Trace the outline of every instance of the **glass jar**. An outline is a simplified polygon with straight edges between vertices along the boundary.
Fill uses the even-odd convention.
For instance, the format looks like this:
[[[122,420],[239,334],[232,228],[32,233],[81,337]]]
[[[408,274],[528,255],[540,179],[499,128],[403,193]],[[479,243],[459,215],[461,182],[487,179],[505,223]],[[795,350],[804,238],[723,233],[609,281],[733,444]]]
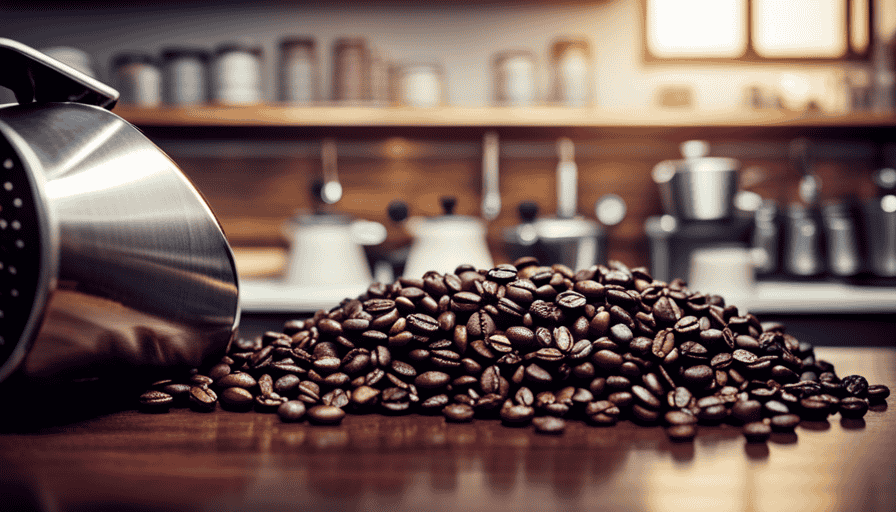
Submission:
[[[246,105],[262,103],[261,81],[261,64],[263,52],[261,48],[248,43],[231,42],[221,45],[216,49],[212,66],[213,100],[217,103],[228,105]]]
[[[318,99],[318,63],[314,38],[308,37],[297,37],[280,40],[280,90],[279,99],[285,102],[301,104],[311,103]]]
[[[536,98],[536,67],[535,54],[527,50],[513,50],[500,53],[495,56],[493,65],[495,89],[494,94],[496,104],[502,106],[530,106],[535,104]]]
[[[575,107],[582,107],[589,106],[592,102],[592,68],[589,45],[586,40],[572,39],[563,39],[555,42],[552,47],[552,70],[553,98],[558,104]]]
[[[138,52],[126,52],[115,55],[112,60],[112,67],[117,88],[120,93],[120,103],[143,107],[156,107],[162,103],[162,72],[156,59],[149,54]]]
[[[172,105],[182,106],[203,104],[207,101],[208,95],[207,65],[209,60],[209,54],[205,50],[194,48],[169,48],[162,51],[163,63],[163,97],[165,102]]]

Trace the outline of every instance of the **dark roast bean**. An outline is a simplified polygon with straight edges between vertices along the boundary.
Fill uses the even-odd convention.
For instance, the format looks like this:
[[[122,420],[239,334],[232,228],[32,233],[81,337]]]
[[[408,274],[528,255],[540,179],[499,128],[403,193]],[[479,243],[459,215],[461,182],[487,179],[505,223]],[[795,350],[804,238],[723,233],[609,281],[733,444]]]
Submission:
[[[734,359],[739,362],[746,365],[752,364],[756,362],[758,358],[755,354],[747,350],[741,349],[736,349],[732,354]]]
[[[454,403],[446,406],[442,411],[443,415],[448,422],[468,422],[472,420],[474,415],[474,410],[470,405]]]
[[[564,420],[560,418],[551,416],[541,416],[543,417],[538,417],[531,420],[536,432],[542,434],[561,434],[564,432],[566,424]]]
[[[700,389],[706,386],[713,381],[714,376],[714,372],[708,365],[695,365],[685,370],[682,375],[683,381],[694,389]]]
[[[534,346],[536,340],[534,332],[529,328],[522,326],[512,326],[505,331],[505,335],[510,341],[514,347],[521,348],[528,348]]]
[[[675,337],[674,332],[670,329],[664,329],[657,334],[653,341],[652,348],[652,354],[659,359],[663,359],[675,349]]]
[[[278,407],[277,413],[282,422],[298,422],[304,417],[306,410],[305,404],[301,401],[294,400],[285,402]]]
[[[693,394],[685,387],[680,386],[669,392],[667,402],[670,407],[681,409],[688,407],[694,398]]]
[[[442,388],[450,383],[451,379],[450,375],[446,373],[438,371],[427,371],[417,376],[414,381],[415,386],[422,389],[430,390],[434,390]]]
[[[774,432],[792,432],[800,422],[800,417],[795,414],[783,414],[774,416],[770,419],[770,423],[769,425]]]
[[[238,387],[246,389],[254,388],[257,384],[257,380],[248,373],[240,372],[234,372],[222,378],[216,383],[219,388]]]
[[[771,427],[760,421],[746,423],[742,429],[743,434],[747,441],[751,443],[761,443],[767,441],[771,434]]]
[[[341,388],[335,388],[321,397],[321,404],[342,408],[346,407],[350,403],[351,395]]]
[[[254,397],[250,391],[240,387],[227,387],[221,392],[220,399],[222,406],[233,410],[247,410],[251,408],[253,404]]]
[[[884,385],[870,385],[867,389],[867,395],[868,399],[872,404],[884,402],[889,395],[890,391],[888,387]]]
[[[492,317],[487,313],[483,311],[475,311],[470,317],[466,325],[467,333],[471,338],[484,338],[492,334],[496,329],[495,323]]]
[[[168,411],[174,402],[174,397],[171,395],[162,391],[155,390],[151,390],[142,394],[139,398],[140,411],[149,412],[164,412]]]
[[[748,423],[762,420],[761,419],[762,403],[755,400],[745,400],[741,401],[737,401],[732,407],[730,413],[730,417],[740,423]]]
[[[843,418],[853,419],[857,419],[861,418],[865,415],[869,408],[868,402],[864,399],[853,396],[849,396],[840,400],[839,411]]]
[[[503,424],[510,426],[523,426],[528,424],[534,416],[534,408],[523,405],[512,405],[507,407],[502,407],[500,414],[501,419]]]
[[[863,398],[867,396],[868,392],[868,383],[866,379],[859,375],[850,375],[843,378],[841,381],[842,386],[847,395],[859,398]]]
[[[683,410],[674,410],[672,411],[668,411],[664,416],[666,423],[672,426],[679,425],[692,425],[697,423],[697,418],[692,414]]]
[[[306,413],[307,418],[313,423],[323,425],[333,425],[341,423],[346,414],[341,408],[325,405],[318,405],[309,409]]]
[[[584,307],[587,302],[586,296],[576,291],[565,291],[559,294],[558,294],[555,300],[558,306],[565,309],[572,310]]]
[[[463,291],[453,294],[451,302],[451,310],[457,313],[471,313],[478,310],[482,299],[479,295],[468,291]]]
[[[631,391],[634,396],[641,405],[652,410],[656,410],[660,408],[661,404],[660,400],[644,387],[639,385],[631,385]]]

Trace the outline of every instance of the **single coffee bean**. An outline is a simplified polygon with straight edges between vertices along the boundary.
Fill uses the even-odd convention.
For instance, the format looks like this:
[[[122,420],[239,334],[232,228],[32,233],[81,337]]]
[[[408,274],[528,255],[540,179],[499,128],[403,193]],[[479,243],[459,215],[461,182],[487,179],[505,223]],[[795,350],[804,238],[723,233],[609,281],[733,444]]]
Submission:
[[[448,422],[453,422],[457,423],[462,422],[468,422],[472,420],[474,416],[474,409],[470,405],[454,403],[446,406],[442,411],[443,415]]]
[[[608,372],[612,372],[618,369],[624,361],[623,357],[619,354],[609,350],[600,350],[592,354],[591,360],[595,367],[600,368]]]
[[[859,375],[850,375],[845,377],[840,381],[847,395],[859,398],[863,398],[867,396],[869,386],[867,380],[863,377]]]
[[[843,418],[854,419],[862,418],[867,412],[869,408],[869,404],[865,399],[852,396],[846,397],[840,400],[839,411]]]
[[[665,359],[675,348],[675,337],[674,332],[670,329],[664,329],[657,334],[653,341],[652,348],[652,354],[659,359]]]
[[[730,417],[738,423],[744,424],[761,420],[762,403],[755,400],[738,400],[732,407],[730,413]]]
[[[449,374],[439,371],[427,371],[417,376],[414,381],[415,386],[422,389],[431,390],[440,389],[450,383],[451,379]]]
[[[524,426],[528,424],[534,416],[534,408],[530,406],[518,405],[512,405],[508,407],[502,407],[500,414],[501,419],[503,424],[510,426]]]
[[[314,424],[325,425],[333,425],[341,423],[346,414],[341,408],[333,406],[323,405],[316,405],[308,410],[306,413],[307,418]]]
[[[468,335],[472,338],[478,338],[482,339],[487,337],[496,331],[496,325],[492,317],[487,313],[483,311],[475,311],[470,317],[466,325]]]
[[[155,390],[151,390],[142,394],[139,398],[140,411],[149,412],[167,412],[174,402],[174,397],[171,395],[162,391]]]
[[[668,411],[664,416],[665,422],[672,426],[679,425],[692,425],[697,423],[697,419],[692,413],[686,412],[686,410],[676,410]]]
[[[531,420],[536,432],[542,434],[549,434],[558,435],[563,433],[565,429],[566,423],[563,419],[552,416],[542,416],[534,418]]]
[[[638,403],[651,410],[656,410],[660,408],[661,404],[660,400],[644,387],[639,385],[631,385],[631,391]]]
[[[216,393],[210,389],[199,386],[192,386],[190,389],[190,405],[193,410],[201,412],[209,412],[214,410],[216,406],[218,398]]]
[[[747,350],[740,348],[733,352],[733,356],[734,360],[746,365],[752,364],[756,362],[758,358],[755,354]]]
[[[295,400],[285,402],[278,407],[277,413],[282,422],[286,422],[288,423],[301,421],[305,414],[306,410],[305,404],[302,401]]]
[[[764,409],[768,414],[772,416],[777,415],[789,414],[790,412],[789,408],[783,403],[777,400],[770,400],[764,403]]]
[[[220,399],[222,406],[232,410],[247,410],[251,408],[253,404],[254,397],[250,391],[240,387],[228,387],[221,392]]]
[[[584,307],[587,302],[587,298],[581,293],[574,291],[565,291],[559,294],[558,294],[555,300],[559,307],[569,310],[573,310]]]
[[[667,403],[672,408],[682,409],[690,406],[694,398],[693,394],[686,387],[678,386],[674,390],[669,392]]]
[[[464,291],[453,294],[451,301],[451,310],[457,313],[471,313],[477,311],[482,300],[480,296],[474,293],[467,291]]]
[[[758,421],[756,422],[751,422],[744,425],[742,432],[747,441],[751,443],[762,443],[767,441],[771,434],[771,427],[763,422]]]
[[[708,385],[713,381],[715,373],[708,365],[695,365],[685,370],[682,375],[682,378],[686,384],[692,387],[692,389],[700,389]]]
[[[885,402],[890,393],[890,391],[888,387],[884,385],[869,385],[867,391],[867,395],[868,399],[872,404],[876,404]]]
[[[800,422],[800,418],[797,414],[785,414],[773,416],[770,420],[770,426],[773,431],[778,432],[792,432]]]

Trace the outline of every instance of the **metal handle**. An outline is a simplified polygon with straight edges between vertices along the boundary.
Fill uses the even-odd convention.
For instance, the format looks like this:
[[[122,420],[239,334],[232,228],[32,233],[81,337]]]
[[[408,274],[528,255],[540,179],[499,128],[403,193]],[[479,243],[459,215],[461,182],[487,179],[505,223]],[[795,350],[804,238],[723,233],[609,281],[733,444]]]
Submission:
[[[483,218],[490,221],[498,217],[501,209],[501,201],[499,189],[499,143],[498,134],[494,132],[488,132],[484,135],[483,144],[483,196],[481,208]]]
[[[343,192],[342,187],[338,179],[337,156],[337,147],[334,139],[327,138],[323,140],[321,149],[322,165],[322,172],[324,181],[321,193],[321,199],[327,204],[334,204],[340,200]]]
[[[0,85],[11,89],[20,105],[35,102],[75,102],[98,106],[112,110],[119,98],[118,91],[87,75],[28,46],[9,39],[0,38]]]
[[[570,139],[564,137],[557,140],[557,150],[559,161],[557,172],[557,189],[558,197],[557,216],[561,218],[571,218],[576,215],[577,205],[577,188],[578,172],[577,167],[574,161],[574,144]]]

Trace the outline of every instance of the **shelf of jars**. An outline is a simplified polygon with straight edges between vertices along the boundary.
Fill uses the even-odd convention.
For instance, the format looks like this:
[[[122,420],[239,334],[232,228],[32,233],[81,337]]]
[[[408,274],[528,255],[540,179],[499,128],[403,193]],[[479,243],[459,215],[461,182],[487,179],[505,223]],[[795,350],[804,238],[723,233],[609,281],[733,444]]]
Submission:
[[[245,106],[204,105],[200,106],[143,108],[121,105],[114,112],[137,126],[158,127],[368,127],[545,128],[702,128],[809,128],[813,127],[862,128],[879,128],[896,127],[896,114],[857,113],[836,115],[813,112],[796,112],[780,110],[719,110],[707,111],[664,109],[627,109],[581,108],[550,106],[518,107],[472,107],[452,106],[429,108],[344,105],[298,106],[281,104],[261,104]]]

